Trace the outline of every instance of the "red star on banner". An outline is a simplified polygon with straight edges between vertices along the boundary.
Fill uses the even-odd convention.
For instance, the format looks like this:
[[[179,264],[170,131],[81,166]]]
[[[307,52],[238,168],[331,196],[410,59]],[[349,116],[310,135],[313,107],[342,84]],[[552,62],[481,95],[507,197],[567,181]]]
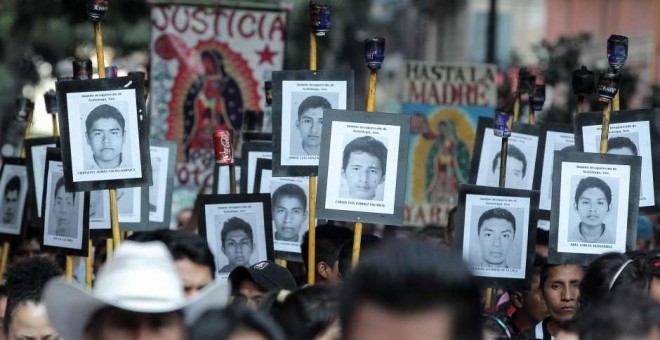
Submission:
[[[259,56],[260,60],[259,61],[259,65],[261,65],[264,63],[268,63],[274,66],[274,59],[273,61],[274,56],[278,54],[278,52],[275,52],[270,50],[268,45],[266,44],[265,48],[261,51],[257,50],[256,52]]]

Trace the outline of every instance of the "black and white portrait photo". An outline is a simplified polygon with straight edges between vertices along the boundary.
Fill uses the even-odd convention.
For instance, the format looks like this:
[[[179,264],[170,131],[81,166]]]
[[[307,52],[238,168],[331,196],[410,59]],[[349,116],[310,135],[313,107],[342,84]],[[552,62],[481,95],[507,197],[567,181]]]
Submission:
[[[407,138],[410,122],[409,118],[391,114],[376,113],[350,112],[335,110],[325,111],[325,120],[331,124],[324,127],[324,138],[319,175],[317,205],[317,216],[321,218],[349,220],[358,217],[353,212],[359,213],[362,220],[366,218],[393,218],[399,211],[402,190],[405,182],[407,151]]]
[[[0,200],[0,234],[20,235],[24,212],[28,189],[27,170],[25,165],[22,160],[11,158],[5,158],[0,173],[0,192],[3,196]]]
[[[270,187],[272,211],[273,228],[274,250],[278,252],[300,253],[300,246],[302,235],[309,229],[309,220],[308,216],[309,206],[309,181],[308,177],[273,177],[270,181]]]
[[[559,150],[568,151],[575,151],[574,134],[571,132],[567,132],[573,127],[567,126],[565,131],[555,131],[548,129],[545,133],[545,144],[544,148],[540,187],[540,191],[539,210],[549,211],[551,209],[552,187],[553,184],[552,179],[553,168],[554,152]]]
[[[468,194],[466,198],[465,213],[465,228],[463,239],[463,256],[473,273],[478,276],[490,276],[524,279],[525,273],[526,246],[528,239],[530,198],[522,197],[504,197]]]
[[[248,266],[260,261],[272,259],[272,232],[270,216],[268,194],[257,194],[253,195],[237,195],[248,199],[257,197],[257,201],[238,203],[218,203],[235,195],[224,195],[225,197],[209,195],[200,197],[200,235],[205,237],[211,250],[215,256],[218,277],[226,278],[233,269],[239,266]]]
[[[65,185],[64,173],[62,162],[49,157],[47,161],[47,168],[43,199],[44,232],[43,237],[43,242],[44,246],[57,248],[62,248],[72,252],[81,251],[87,247],[86,240],[87,234],[85,226],[84,201],[85,196],[85,192],[67,192]]]
[[[30,138],[25,141],[26,154],[28,162],[28,177],[31,194],[28,194],[28,199],[31,200],[31,203],[36,204],[36,209],[31,209],[33,215],[32,220],[39,220],[42,218],[41,213],[41,209],[44,180],[44,176],[46,161],[46,152],[47,148],[55,148],[56,146],[57,137],[45,137],[43,138]]]
[[[509,138],[506,165],[506,174],[505,187],[509,188],[530,190],[532,189],[536,160],[536,154],[539,140],[538,136],[519,133],[514,131]],[[477,185],[496,187],[499,186],[499,182],[501,158],[501,138],[494,135],[493,128],[486,128],[484,132],[476,182]]]
[[[253,191],[255,193],[271,193],[271,179],[273,178],[272,173],[272,160],[268,159],[258,159],[256,169],[255,179]]]
[[[292,176],[297,174],[287,172],[287,167],[305,166],[310,167],[318,167],[321,144],[324,110],[333,109],[345,110],[352,108],[352,101],[353,73],[348,71],[283,71],[274,73],[273,132],[274,149],[276,154],[273,158],[277,164],[275,174],[279,176]]]
[[[89,192],[89,225],[91,230],[111,229],[110,207],[109,190],[97,190]]]
[[[152,185],[148,187],[148,203],[147,201],[149,225],[158,226],[165,228],[169,226],[172,202],[172,197],[174,176],[176,148],[176,143],[172,141],[160,141],[152,140],[150,146],[150,150],[152,177]]]
[[[149,168],[149,141],[147,137],[147,118],[144,106],[143,81],[133,77],[120,77],[116,78],[60,82],[56,83],[59,110],[58,114],[61,128],[61,142],[68,190],[82,191],[138,186],[152,183]]]
[[[653,179],[653,163],[649,121],[642,121],[638,122],[616,123],[610,124],[608,139],[608,145],[607,154],[642,156],[641,175],[642,181],[640,189],[640,196],[639,203],[640,207],[655,206],[655,185]],[[582,126],[582,139],[584,152],[598,153],[600,151],[601,125],[591,125],[589,126]]]
[[[155,229],[148,224],[148,192],[140,187],[135,187],[131,188],[127,188],[117,189],[118,219],[122,230],[143,231],[153,229]]]
[[[571,263],[587,263],[591,257],[607,252],[625,252],[632,249],[635,243],[636,228],[640,174],[641,157],[574,152],[555,151],[553,182],[560,183],[554,187],[551,215],[549,260],[554,261],[563,261],[570,258]]]
[[[241,185],[241,192],[248,193],[253,193],[257,163],[258,159],[272,159],[273,155],[272,148],[273,143],[267,142],[248,142],[243,146],[241,159],[242,159],[241,173],[240,177]]]

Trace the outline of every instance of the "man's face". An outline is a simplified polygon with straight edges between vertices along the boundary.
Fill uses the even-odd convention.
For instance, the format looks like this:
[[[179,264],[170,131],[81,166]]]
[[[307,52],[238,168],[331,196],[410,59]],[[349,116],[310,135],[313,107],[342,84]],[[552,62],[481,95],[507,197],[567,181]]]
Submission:
[[[68,226],[73,217],[74,209],[74,194],[66,192],[63,186],[62,186],[57,190],[53,206],[54,215],[58,226]]]
[[[513,188],[522,188],[522,181],[525,176],[523,169],[523,163],[520,159],[509,156],[507,157],[506,172],[506,187]],[[500,169],[500,163],[498,158],[494,172],[499,177]]]
[[[594,227],[600,227],[608,213],[610,208],[605,195],[601,189],[593,187],[585,190],[579,197],[577,203],[573,204],[583,224]]]
[[[196,263],[187,258],[183,258],[175,261],[175,266],[184,286],[184,293],[187,299],[193,298],[198,294],[200,290],[213,281],[213,275],[211,270],[212,269],[205,265]]]
[[[538,274],[535,274],[533,277],[530,291],[525,294],[525,298],[524,305],[522,310],[528,315],[530,319],[536,320],[539,322],[545,318],[548,314],[548,309],[544,300],[543,301],[542,293],[540,285],[540,279]]]
[[[2,218],[2,222],[6,224],[13,223],[16,217],[18,208],[18,202],[19,190],[11,190],[6,192],[4,199],[3,206]]]
[[[302,138],[304,147],[319,147],[321,142],[321,135],[323,120],[323,108],[311,108],[304,111],[296,122],[296,125]]]
[[[237,266],[247,266],[253,251],[253,246],[252,241],[244,231],[240,230],[233,230],[228,233],[222,249],[223,253],[228,257],[229,264]]]
[[[582,267],[575,265],[559,265],[549,269],[547,279],[543,287],[542,296],[547,305],[548,311],[553,320],[559,323],[563,323],[572,319],[576,313],[579,306],[578,301],[580,293],[579,286],[584,274]]]
[[[660,302],[660,277],[656,276],[653,276],[649,287],[649,293],[651,297],[655,299],[655,301]]]
[[[375,156],[365,152],[351,152],[349,156],[346,168],[341,171],[348,184],[349,194],[351,198],[360,199],[365,199],[370,200],[374,198],[378,185],[382,183],[384,179],[383,171],[379,159]]]
[[[482,254],[482,258],[488,265],[497,266],[504,266],[512,242],[514,237],[514,230],[511,222],[500,218],[491,218],[484,221],[479,232],[479,241]]]
[[[262,289],[255,284],[255,282],[246,279],[242,281],[239,285],[239,293],[242,297],[246,299],[248,306],[255,309],[259,306],[262,300],[265,293]]]
[[[616,148],[608,149],[607,154],[624,155],[632,156],[636,154],[630,148],[626,147],[619,147],[621,148]]]
[[[7,339],[12,340],[41,339],[54,340],[59,340],[60,337],[55,329],[51,324],[47,314],[46,308],[44,304],[40,303],[35,304],[31,301],[20,305],[13,310],[11,322],[8,328]]]
[[[186,334],[182,316],[180,312],[158,313],[151,314],[131,312],[114,308],[103,310],[97,317],[99,318],[99,327],[98,334],[93,334],[88,331],[85,334],[85,340],[121,340],[144,339],[179,340],[185,339]]]
[[[291,196],[283,196],[278,199],[273,209],[273,218],[276,230],[276,231],[280,233],[283,238],[289,239],[297,236],[307,216],[306,210],[302,203],[298,198]]]
[[[349,329],[344,330],[345,339],[350,340],[386,340],[405,339],[413,337],[418,340],[447,340],[452,339],[452,316],[450,312],[444,309],[433,310],[411,314],[407,314],[403,312],[394,312],[371,303],[362,303],[357,308],[354,316],[350,323]]]
[[[122,151],[123,145],[125,141],[125,135],[124,131],[116,120],[111,118],[102,118],[96,120],[92,125],[91,130],[87,132],[87,141],[90,146],[97,161],[108,162],[118,161]]]

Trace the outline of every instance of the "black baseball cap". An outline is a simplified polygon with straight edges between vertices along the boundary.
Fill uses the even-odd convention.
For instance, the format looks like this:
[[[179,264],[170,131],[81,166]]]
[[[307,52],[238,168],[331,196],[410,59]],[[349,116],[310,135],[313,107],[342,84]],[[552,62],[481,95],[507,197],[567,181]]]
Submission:
[[[295,280],[290,272],[285,268],[278,265],[271,261],[261,261],[249,267],[240,266],[231,271],[229,275],[229,280],[233,290],[237,290],[242,282],[246,280],[250,280],[256,283],[259,288],[266,292],[276,289],[280,289],[295,290],[297,287]]]

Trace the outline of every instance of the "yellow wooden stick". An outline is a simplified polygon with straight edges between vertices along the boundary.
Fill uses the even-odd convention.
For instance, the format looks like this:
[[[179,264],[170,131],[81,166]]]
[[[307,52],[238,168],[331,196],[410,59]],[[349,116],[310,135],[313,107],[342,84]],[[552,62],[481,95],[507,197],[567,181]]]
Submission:
[[[97,55],[97,61],[98,73],[100,78],[106,78],[105,69],[104,53],[103,42],[103,37],[102,32],[101,23],[102,22],[98,21],[94,23],[95,42]]]
[[[356,222],[355,225],[353,245],[352,256],[352,267],[354,267],[358,264],[360,255],[361,241],[361,239],[363,231],[363,224],[360,222]]]
[[[611,103],[604,108],[603,112],[602,127],[600,145],[600,153],[603,154],[607,152],[608,146],[608,140],[610,120],[611,107]]]
[[[10,244],[8,241],[4,241],[3,244],[2,254],[2,258],[0,260],[0,279],[1,281],[4,277],[5,271],[6,271],[7,263],[9,255],[10,248]]]
[[[535,125],[535,111],[531,109],[530,108],[529,119],[529,123],[533,125],[534,123]]]
[[[514,113],[513,120],[514,122],[518,121],[519,117],[520,109],[520,95],[516,93],[515,96],[514,100],[513,113]]]
[[[236,173],[235,166],[234,164],[230,164],[229,166],[229,170],[230,184],[229,182],[230,187],[229,190],[230,194],[236,194]]]
[[[311,71],[316,71],[317,69],[317,38],[313,31],[312,33],[310,30],[310,55],[309,59],[310,67],[309,67]]]
[[[276,258],[275,263],[278,265],[285,268],[287,267],[287,261],[283,259],[277,259]]]
[[[91,240],[89,240],[88,245],[88,255],[86,259],[85,266],[85,277],[86,287],[91,289],[92,288],[93,276],[93,263],[94,257],[93,244]]]
[[[57,116],[58,115],[54,114],[52,116],[52,122],[53,128],[52,126],[53,136],[59,136],[59,129]]]
[[[68,281],[73,281],[73,273],[74,261],[74,257],[67,254],[66,259],[65,272],[65,276]]]
[[[316,256],[315,252],[316,246],[315,221],[316,186],[317,177],[313,175],[309,177],[309,202],[308,227],[309,225],[308,234],[308,265],[307,269],[308,279],[308,285],[315,285],[316,265]]]
[[[107,238],[109,239],[106,239],[106,263],[111,261],[113,256],[113,252],[114,246],[113,240],[111,238]]]
[[[612,111],[619,111],[620,109],[620,101],[619,92],[617,92],[613,99],[612,104]]]
[[[377,71],[373,70],[370,71],[368,87],[367,108],[367,112],[373,112],[375,109],[376,86],[377,80]]]

